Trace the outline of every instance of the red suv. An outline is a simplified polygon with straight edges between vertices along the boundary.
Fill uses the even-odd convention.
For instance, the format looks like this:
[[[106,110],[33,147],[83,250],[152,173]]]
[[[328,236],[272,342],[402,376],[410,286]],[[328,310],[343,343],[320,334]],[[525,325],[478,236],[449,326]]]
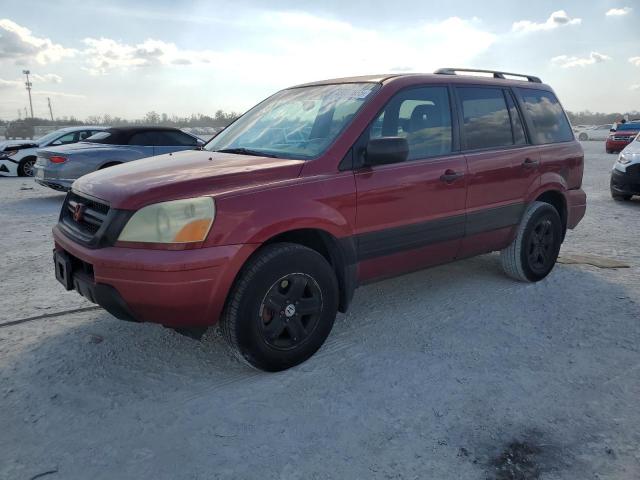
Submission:
[[[500,250],[505,273],[521,281],[538,282],[551,272],[567,229],[573,229],[585,214],[586,196],[582,190],[583,152],[553,91],[536,77],[491,72],[492,77],[461,75],[462,69],[443,69],[433,74],[367,76],[323,81],[282,90],[254,107],[199,150],[163,155],[92,173],[76,181],[64,202],[58,224],[54,228],[56,277],[68,290],[73,289],[121,319],[159,323],[196,338],[217,321],[237,357],[263,370],[277,371],[301,363],[317,351],[330,333],[337,311],[346,311],[357,285],[458,259]]]

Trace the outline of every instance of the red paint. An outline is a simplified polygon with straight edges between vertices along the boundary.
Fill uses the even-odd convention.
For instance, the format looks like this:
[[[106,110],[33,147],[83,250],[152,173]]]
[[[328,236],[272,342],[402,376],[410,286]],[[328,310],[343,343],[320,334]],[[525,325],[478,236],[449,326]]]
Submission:
[[[207,195],[215,197],[216,216],[211,232],[202,244],[178,250],[160,245],[120,244],[114,247],[87,249],[70,240],[56,227],[54,233],[56,247],[93,265],[95,281],[115,287],[138,319],[172,326],[209,325],[217,322],[233,282],[244,263],[262,244],[275,236],[292,230],[313,229],[322,231],[337,239],[346,239],[356,235],[474,212],[515,203],[530,203],[547,191],[559,192],[566,203],[568,228],[574,228],[585,213],[586,199],[582,187],[583,152],[578,142],[539,146],[525,146],[493,151],[468,153],[350,171],[338,171],[338,165],[363,131],[391,97],[401,89],[424,85],[473,84],[523,86],[523,82],[445,75],[407,75],[388,79],[322,157],[307,162],[196,151],[189,151],[133,162],[116,168],[103,170],[84,176],[74,184],[74,190],[108,202],[112,208],[134,210],[156,202]],[[515,228],[510,227],[363,261],[357,265],[359,281],[363,282],[450,261],[454,259],[504,248],[511,240]],[[462,177],[448,184],[439,179],[448,170],[464,173]],[[535,88],[550,89],[546,85],[534,84]]]

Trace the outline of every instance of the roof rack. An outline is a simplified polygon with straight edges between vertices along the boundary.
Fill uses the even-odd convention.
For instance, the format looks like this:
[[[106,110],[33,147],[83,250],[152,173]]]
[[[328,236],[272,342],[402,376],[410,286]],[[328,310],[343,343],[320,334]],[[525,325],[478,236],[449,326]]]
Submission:
[[[506,72],[490,70],[477,69],[459,68],[442,68],[435,71],[434,74],[452,75],[456,75],[456,72],[464,72],[485,73],[489,73],[493,75],[493,78],[506,79],[505,75],[525,78],[529,82],[538,83],[542,83],[541,79],[538,77],[530,75],[521,74]]]

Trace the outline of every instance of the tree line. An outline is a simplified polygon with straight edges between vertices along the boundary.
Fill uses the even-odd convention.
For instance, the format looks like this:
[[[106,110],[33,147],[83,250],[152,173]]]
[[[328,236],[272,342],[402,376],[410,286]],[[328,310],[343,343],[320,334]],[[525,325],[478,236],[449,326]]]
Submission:
[[[153,125],[177,127],[209,127],[218,128],[225,127],[241,115],[236,112],[226,112],[222,110],[217,110],[214,115],[195,114],[185,117],[152,111],[147,113],[142,119],[128,119],[107,114],[89,116],[83,121],[72,116],[58,118],[53,121],[45,118],[28,118],[23,121],[34,126],[45,126],[49,125],[62,126],[73,126],[86,124],[93,125],[123,126],[132,125]],[[578,112],[567,111],[570,120],[573,125],[593,125],[610,124],[623,118],[630,120],[640,119],[640,111],[635,110],[623,113],[602,113],[585,110]],[[12,122],[0,120],[0,125],[5,125]]]

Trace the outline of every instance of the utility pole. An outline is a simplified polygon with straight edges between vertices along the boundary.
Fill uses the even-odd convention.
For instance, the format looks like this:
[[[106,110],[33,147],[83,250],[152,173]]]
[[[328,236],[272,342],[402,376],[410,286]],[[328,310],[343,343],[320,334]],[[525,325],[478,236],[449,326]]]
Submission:
[[[49,97],[47,97],[48,102],[48,106],[50,114],[51,120],[53,123],[54,119],[52,111],[51,101]]]
[[[27,111],[26,107],[24,107],[24,114],[26,120],[28,118]]]
[[[18,111],[18,119],[21,120],[22,116],[21,109],[16,110]]]
[[[30,71],[28,70],[23,70],[23,74],[26,76],[26,80],[25,85],[28,92],[29,99],[30,105],[31,118],[34,118],[31,94],[32,83],[29,81],[29,77]]]

